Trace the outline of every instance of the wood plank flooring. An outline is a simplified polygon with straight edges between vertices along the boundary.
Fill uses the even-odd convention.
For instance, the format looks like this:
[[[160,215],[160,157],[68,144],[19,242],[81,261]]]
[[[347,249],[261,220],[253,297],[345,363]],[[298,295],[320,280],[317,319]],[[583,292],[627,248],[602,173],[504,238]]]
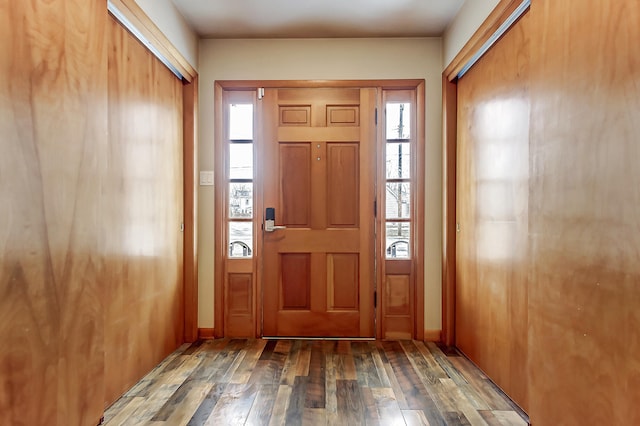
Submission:
[[[526,416],[469,361],[456,353],[443,353],[436,344],[414,341],[251,340],[205,340],[184,345],[167,358],[110,407],[105,414],[106,425],[362,425],[483,425],[496,426],[529,424]]]

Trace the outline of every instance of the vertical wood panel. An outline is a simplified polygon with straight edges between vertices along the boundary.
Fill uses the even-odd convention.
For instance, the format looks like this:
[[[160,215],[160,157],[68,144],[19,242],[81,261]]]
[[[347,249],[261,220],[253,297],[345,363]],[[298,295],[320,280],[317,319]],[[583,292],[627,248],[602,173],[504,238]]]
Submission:
[[[442,325],[443,343],[448,346],[453,346],[455,342],[455,327],[456,279],[455,275],[456,261],[456,153],[457,127],[457,84],[450,82],[443,73],[443,193],[443,244],[442,267],[443,282],[442,305],[443,312]]]
[[[311,261],[311,256],[307,253],[286,253],[280,255],[281,285],[280,284],[281,298],[281,309],[310,309]]]
[[[358,226],[359,210],[359,178],[360,174],[359,161],[359,151],[357,143],[327,143],[327,169],[326,173],[327,179],[327,225],[331,227]]]
[[[279,215],[281,216],[282,224],[292,226],[310,226],[311,180],[311,156],[309,143],[298,143],[292,144],[282,143],[279,148],[280,152],[279,164],[280,170],[279,175],[280,177],[279,182],[281,194],[281,205],[280,212],[276,211],[276,222],[279,223]]]
[[[46,2],[12,2],[1,0],[0,5],[0,35],[4,41],[0,49],[0,199],[0,341],[0,419],[7,424],[30,424],[89,425],[98,423],[106,401],[113,401],[119,392],[105,398],[105,347],[112,343],[107,336],[124,327],[118,322],[104,322],[107,315],[121,309],[135,310],[126,305],[125,287],[135,282],[139,287],[132,290],[136,297],[158,302],[138,278],[156,269],[176,283],[182,283],[182,248],[179,224],[182,219],[182,133],[181,84],[174,77],[168,94],[161,95],[163,82],[154,80],[157,74],[146,69],[140,79],[149,87],[148,92],[159,104],[157,122],[171,123],[155,131],[177,142],[171,150],[129,151],[110,143],[109,130],[108,55],[117,55],[110,37],[111,28],[104,3],[57,0]],[[165,345],[145,369],[137,365],[138,374],[119,386],[124,390],[182,341],[182,287],[163,285],[169,303],[156,303],[156,310],[169,314],[153,325],[178,337],[172,345]],[[137,204],[123,195],[142,179],[166,176],[171,184],[160,178],[155,191],[167,195],[154,199],[141,194]],[[146,201],[161,214],[142,218],[156,225],[151,238],[137,239],[142,221],[129,220]],[[149,261],[148,251],[161,251],[166,247],[174,264],[165,269]],[[138,361],[134,351],[126,353],[127,364],[111,370],[110,385],[122,378],[118,373]],[[152,342],[163,342],[162,335],[145,327]],[[155,123],[143,120],[126,130],[135,131]],[[132,103],[137,110],[147,99],[135,98]],[[111,63],[111,74],[127,70]],[[155,321],[149,309],[147,323]],[[158,243],[165,235],[167,247]],[[153,165],[144,173],[139,167]],[[128,345],[130,334],[122,333]],[[121,99],[112,92],[115,103]]]
[[[375,322],[374,296],[375,288],[373,284],[376,279],[376,257],[375,242],[376,222],[376,218],[367,215],[367,210],[372,204],[376,198],[375,189],[371,188],[372,182],[376,182],[376,172],[377,168],[376,159],[377,148],[370,141],[376,140],[376,123],[375,116],[379,90],[374,88],[360,90],[360,129],[359,164],[360,169],[359,184],[359,196],[360,200],[359,209],[361,216],[359,224],[362,230],[360,234],[360,246],[362,247],[359,259],[360,268],[359,272],[360,286],[359,290],[360,314],[360,325],[361,335],[376,337]]]
[[[393,315],[410,316],[410,292],[409,275],[387,275],[386,279],[385,294],[385,315]]]
[[[213,241],[215,255],[213,262],[214,281],[213,308],[215,338],[224,337],[224,291],[226,280],[226,261],[228,253],[227,237],[228,225],[224,219],[228,213],[227,204],[227,190],[226,161],[228,145],[225,135],[225,100],[224,91],[217,80],[214,85],[215,120],[214,125],[215,132],[214,145],[215,157],[214,178],[215,182],[214,209],[215,222],[214,227],[214,233],[217,237]]]
[[[528,224],[529,86],[529,15],[525,15],[458,83],[458,105],[457,219],[461,231],[457,234],[456,305],[456,345],[479,366],[518,403],[527,408],[527,384],[522,372],[527,366],[527,271]]]
[[[418,340],[422,340],[426,338],[424,330],[425,316],[425,238],[426,233],[425,212],[426,175],[424,163],[426,156],[425,145],[426,145],[425,122],[419,118],[414,126],[417,135],[416,146],[417,161],[415,165],[415,181],[412,185],[415,196],[414,201],[414,219],[411,226],[415,231],[414,245],[412,250],[413,264],[412,271],[416,285],[413,299],[415,303],[414,311],[415,315],[413,322],[414,332],[412,337]],[[416,108],[416,117],[424,117],[425,109],[425,83],[422,82],[416,86],[415,96]]]
[[[184,174],[184,285],[185,313],[184,338],[186,342],[192,342],[197,339],[198,317],[198,227],[197,221],[198,203],[198,184],[199,180],[198,165],[198,141],[197,137],[198,131],[197,111],[198,103],[198,78],[196,74],[190,84],[183,84],[183,138]]]
[[[227,289],[225,296],[226,305],[225,308],[225,334],[229,336],[238,337],[255,337],[254,320],[254,304],[253,273],[229,273]]]
[[[183,219],[183,187],[182,170],[183,112],[182,83],[112,18],[109,27],[109,150],[106,158],[108,175],[102,190],[104,195],[103,248],[105,255],[105,285],[107,302],[105,336],[105,367],[106,385],[105,402],[109,404],[182,342],[184,329],[183,294],[183,243],[179,225]]]
[[[530,413],[533,424],[640,424],[640,310],[640,178],[638,137],[640,130],[640,1],[618,1],[574,0],[559,2],[540,0],[532,4],[532,97],[530,223],[532,269],[529,295],[530,317]]]
[[[242,274],[230,273],[229,278],[228,293],[227,297],[228,301],[228,314],[250,314],[252,309],[252,274]]]
[[[381,306],[383,321],[382,333],[382,338],[387,339],[411,339],[414,334],[414,305],[413,301],[414,293],[412,283],[411,276],[406,274],[400,275],[385,275],[384,292],[382,295]]]
[[[327,274],[328,310],[357,310],[359,306],[359,254],[327,254]]]
[[[529,413],[533,424],[639,424],[640,363],[637,359],[640,323],[636,308],[640,302],[640,266],[639,241],[640,177],[636,164],[640,154],[636,136],[640,130],[639,107],[640,47],[636,42],[640,36],[640,6],[637,2],[553,1],[542,0],[533,2],[530,13],[531,57],[531,121],[529,150],[528,245],[530,257],[528,273],[528,353]],[[482,194],[491,198],[504,198],[495,188]]]
[[[32,3],[0,0],[0,153],[0,321],[0,419],[3,424],[57,424],[76,425],[97,423],[102,414],[103,370],[103,302],[99,245],[100,183],[102,178],[106,143],[106,14],[102,3],[59,0]]]

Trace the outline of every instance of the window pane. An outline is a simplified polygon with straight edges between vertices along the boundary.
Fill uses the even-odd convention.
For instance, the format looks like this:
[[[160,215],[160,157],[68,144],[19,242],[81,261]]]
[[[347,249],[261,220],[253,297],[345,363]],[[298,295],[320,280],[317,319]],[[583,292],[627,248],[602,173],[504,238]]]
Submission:
[[[386,179],[399,179],[410,178],[410,143],[407,142],[403,143],[386,143]]]
[[[406,182],[388,182],[386,185],[386,219],[403,218],[410,218],[410,183]]]
[[[253,247],[253,234],[252,236],[253,224],[250,222],[229,222],[229,257],[237,258],[248,257],[252,257]]]
[[[410,238],[410,224],[406,222],[386,222],[386,258],[395,258],[408,259],[410,254],[409,246]]]
[[[410,130],[411,126],[410,119],[410,103],[386,103],[386,139],[410,139]]]
[[[229,218],[245,218],[249,219],[253,217],[252,213],[253,201],[253,196],[252,192],[253,188],[253,183],[230,183],[229,192]]]
[[[232,140],[253,140],[253,104],[231,104],[230,107],[229,138]]]
[[[230,159],[230,166],[229,179],[253,179],[253,143],[233,143],[229,145]]]

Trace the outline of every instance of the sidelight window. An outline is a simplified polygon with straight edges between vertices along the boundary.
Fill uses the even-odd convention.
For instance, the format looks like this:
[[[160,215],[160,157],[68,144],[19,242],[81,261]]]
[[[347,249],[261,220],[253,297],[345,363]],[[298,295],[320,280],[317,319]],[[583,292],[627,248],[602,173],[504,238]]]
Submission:
[[[386,182],[385,199],[385,229],[386,257],[393,259],[410,259],[412,206],[411,181],[411,102],[386,102],[385,107],[386,116],[385,129],[386,144],[385,155]]]
[[[227,173],[228,179],[228,254],[230,258],[250,258],[253,254],[253,216],[254,158],[254,113],[253,104],[229,104],[228,109],[228,167]]]

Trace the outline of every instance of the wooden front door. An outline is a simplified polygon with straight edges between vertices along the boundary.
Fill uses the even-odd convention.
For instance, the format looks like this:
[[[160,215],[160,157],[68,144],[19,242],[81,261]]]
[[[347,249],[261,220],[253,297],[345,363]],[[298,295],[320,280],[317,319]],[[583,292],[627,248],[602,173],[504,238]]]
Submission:
[[[263,295],[263,336],[348,337],[374,337],[374,258],[376,141],[375,116],[376,89],[342,88],[310,88],[306,89],[267,89],[263,101],[263,185],[264,206],[275,208],[275,225],[286,227],[269,232],[263,229],[262,291]]]

